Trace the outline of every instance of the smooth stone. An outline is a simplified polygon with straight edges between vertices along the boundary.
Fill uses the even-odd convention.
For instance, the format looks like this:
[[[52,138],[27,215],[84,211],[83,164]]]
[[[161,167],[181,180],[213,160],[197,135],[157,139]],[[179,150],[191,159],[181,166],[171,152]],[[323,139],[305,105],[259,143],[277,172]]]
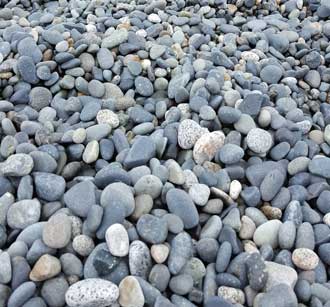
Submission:
[[[270,244],[275,249],[278,245],[278,234],[280,227],[282,224],[282,222],[278,220],[271,220],[264,223],[257,227],[253,237],[253,241],[259,246],[261,246],[265,244]]]
[[[53,215],[43,227],[42,238],[46,245],[52,248],[62,248],[66,246],[70,242],[71,236],[71,227],[72,229],[71,223],[72,223],[69,217],[62,213],[58,213],[60,214]]]
[[[276,169],[275,170],[271,170],[264,178],[260,186],[260,190],[261,198],[265,201],[271,201],[276,195],[280,190],[284,183],[285,179],[285,175],[280,171]]]
[[[131,243],[129,250],[129,254],[128,258],[129,262],[129,268],[132,275],[141,277],[142,278],[147,279],[147,277],[152,266],[152,262],[148,246],[143,242],[138,240],[136,240]]]
[[[135,207],[135,203],[133,194],[131,188],[127,185],[120,182],[116,182],[109,185],[103,190],[101,195],[100,202],[101,206],[105,208],[115,206],[119,206],[123,208],[126,215],[124,216],[130,216],[133,212]]]
[[[7,215],[7,222],[10,227],[14,229],[23,229],[39,221],[41,213],[41,206],[40,202],[36,199],[30,200],[22,200],[11,205],[8,210]]]
[[[217,151],[224,145],[225,137],[224,133],[221,131],[214,131],[212,132],[203,134],[196,142],[193,151],[193,157],[197,164],[201,164],[205,162],[206,161],[211,161],[214,157]]]
[[[162,243],[166,240],[168,233],[168,226],[166,220],[160,218],[152,215],[150,214],[145,214],[140,217],[136,225],[136,228],[139,235],[145,242],[153,244],[158,244]]]
[[[36,285],[33,281],[28,281],[22,284],[17,288],[15,290],[11,295],[7,303],[7,307],[14,307],[21,306],[31,298],[35,293],[36,289]]]
[[[90,181],[84,181],[74,185],[64,195],[64,201],[67,207],[76,215],[82,217],[87,217],[89,211],[92,206],[96,204],[95,189],[94,184]]]
[[[153,198],[151,199],[156,199],[161,193],[163,186],[161,180],[157,177],[153,175],[146,175],[142,177],[135,183],[134,188],[136,194],[138,195],[145,194],[149,195]]]
[[[0,283],[5,284],[9,283],[11,281],[12,277],[12,267],[10,255],[9,256],[8,252],[1,252],[0,257],[0,261],[1,265],[0,270]]]
[[[330,158],[326,157],[314,157],[310,162],[308,166],[309,171],[313,174],[319,176],[324,177],[328,179],[330,178]]]
[[[46,254],[42,256],[41,256],[35,264],[31,271],[29,276],[32,281],[43,281],[51,278],[55,276],[60,273],[61,269],[61,263],[56,257]]]
[[[57,278],[50,279],[44,282],[41,289],[41,295],[46,302],[49,306],[60,306],[65,304],[65,294],[69,287],[69,285],[67,281],[64,277],[55,277]]]
[[[129,238],[126,229],[120,224],[113,224],[108,228],[106,232],[105,237],[110,253],[114,256],[123,257],[127,255],[128,255],[129,249]]]
[[[120,282],[119,287],[119,297],[118,301],[121,306],[126,307],[136,306],[137,307],[143,307],[145,303],[144,295],[140,285],[137,279],[133,276],[127,276]]]
[[[186,149],[191,149],[195,144],[202,134],[206,132],[200,125],[194,121],[190,119],[186,119],[181,122],[180,123],[178,129],[178,143],[181,148]]]
[[[119,296],[119,290],[116,285],[109,281],[98,278],[90,278],[77,282],[70,286],[65,296],[65,300],[69,307],[105,307],[115,303]]]
[[[33,174],[34,176],[34,180],[36,192],[38,196],[40,198],[50,202],[58,200],[63,196],[65,189],[66,182],[65,181],[63,177],[54,174],[48,173],[37,172]]]
[[[299,268],[303,270],[311,270],[315,269],[319,262],[319,259],[317,255],[313,250],[306,248],[298,248],[293,251],[292,256],[292,260],[295,265]]]
[[[177,189],[172,189],[167,192],[166,196],[166,200],[169,211],[174,214],[179,216],[182,220],[186,229],[190,229],[197,226],[199,221],[198,212],[190,196],[185,192],[181,190]],[[180,206],[177,205],[180,204]]]
[[[191,258],[192,254],[192,242],[191,238],[188,233],[184,232],[179,233],[181,234],[176,235],[173,239],[171,243],[171,247],[169,256],[168,261],[168,267],[171,273],[175,275],[179,273],[186,264],[189,259]]]
[[[265,261],[266,269],[266,270],[268,274],[268,278],[265,287],[265,291],[269,291],[271,289],[275,286],[283,283],[286,284],[292,288],[294,288],[298,278],[297,272],[292,268],[288,266],[276,263],[275,262]]]
[[[288,285],[284,284],[280,284],[275,286],[272,289],[266,293],[261,295],[255,299],[255,304],[254,302],[255,307],[297,307],[298,303],[296,295],[294,292]]]
[[[250,130],[247,136],[246,141],[249,148],[254,152],[260,154],[268,152],[271,147],[273,143],[272,137],[268,131],[259,128],[255,128]]]

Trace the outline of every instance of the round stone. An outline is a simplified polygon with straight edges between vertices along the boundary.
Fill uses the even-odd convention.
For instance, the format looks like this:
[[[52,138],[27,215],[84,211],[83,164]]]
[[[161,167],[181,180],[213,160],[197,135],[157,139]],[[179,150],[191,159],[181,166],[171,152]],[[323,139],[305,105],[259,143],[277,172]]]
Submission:
[[[272,146],[273,142],[272,137],[268,131],[258,128],[254,128],[249,131],[249,132],[246,138],[247,144],[250,149],[254,152],[260,154],[267,153]]]
[[[277,84],[280,80],[282,76],[282,71],[280,67],[276,65],[266,65],[260,72],[260,76],[261,80],[269,84]]]
[[[195,121],[188,119],[186,119],[181,122],[180,123],[178,130],[178,143],[181,148],[186,149],[190,149],[194,146],[196,142],[200,137],[203,133],[208,132],[200,126]]]
[[[87,256],[93,251],[94,247],[95,247],[94,242],[89,236],[83,235],[78,235],[73,239],[72,246],[75,251],[80,255],[83,256]]]
[[[220,148],[219,153],[219,159],[222,163],[227,164],[231,164],[239,162],[243,157],[244,155],[244,150],[239,146],[235,144],[226,144]]]
[[[153,258],[156,263],[160,264],[165,262],[169,254],[169,247],[165,244],[155,244],[151,246],[151,250],[150,250],[152,258]]]
[[[29,102],[30,106],[36,110],[37,111],[39,111],[45,107],[49,106],[52,100],[52,94],[47,88],[43,87],[34,87],[31,91],[29,95],[30,100]]]
[[[261,246],[265,244],[269,244],[274,248],[276,248],[278,244],[278,235],[279,229],[282,224],[282,222],[278,220],[271,220],[258,226],[255,232],[253,237],[253,241],[259,246]]]
[[[292,256],[292,260],[295,265],[299,268],[303,270],[314,270],[318,264],[319,262],[319,258],[316,253],[312,250],[307,248],[298,248],[293,251]]]
[[[7,176],[22,177],[29,174],[32,170],[34,166],[34,163],[32,158],[30,155],[22,153],[18,153],[10,156],[8,158],[5,162],[1,163],[0,164],[0,170],[3,176]]]

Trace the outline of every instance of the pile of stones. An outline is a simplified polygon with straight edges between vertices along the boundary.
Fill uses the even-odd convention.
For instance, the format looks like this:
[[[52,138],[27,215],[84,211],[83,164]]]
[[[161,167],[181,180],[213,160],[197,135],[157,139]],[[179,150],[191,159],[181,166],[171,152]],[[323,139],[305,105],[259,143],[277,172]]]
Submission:
[[[152,0],[0,0],[0,306],[15,307],[141,307],[145,306],[164,307],[299,307],[330,307],[330,23],[330,0]]]

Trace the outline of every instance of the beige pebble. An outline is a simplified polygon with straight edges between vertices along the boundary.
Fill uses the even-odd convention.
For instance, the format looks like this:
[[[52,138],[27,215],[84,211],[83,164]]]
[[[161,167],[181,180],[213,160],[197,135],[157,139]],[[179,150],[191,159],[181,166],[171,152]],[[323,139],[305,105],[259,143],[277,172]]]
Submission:
[[[165,244],[156,244],[151,246],[151,255],[155,262],[159,264],[165,262],[169,254],[169,247]]]
[[[319,261],[319,259],[317,255],[313,250],[306,248],[298,248],[293,251],[292,256],[292,260],[295,265],[299,268],[305,270],[313,270],[318,265]]]
[[[61,269],[61,264],[59,260],[55,257],[48,254],[44,254],[46,255],[41,256],[35,264],[29,276],[32,281],[43,281],[51,278],[55,276],[60,273]]]

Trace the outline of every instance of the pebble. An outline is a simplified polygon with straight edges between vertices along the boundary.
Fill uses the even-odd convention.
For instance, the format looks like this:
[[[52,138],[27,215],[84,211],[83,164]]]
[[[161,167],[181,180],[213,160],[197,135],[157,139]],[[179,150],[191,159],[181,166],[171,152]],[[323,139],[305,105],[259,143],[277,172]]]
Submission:
[[[197,164],[201,164],[205,162],[206,161],[211,161],[214,157],[217,151],[224,145],[225,135],[220,131],[213,131],[215,132],[207,133],[203,134],[196,142],[193,151],[193,157]]]
[[[268,291],[278,285],[283,283],[286,284],[292,288],[294,287],[297,281],[298,277],[297,272],[292,268],[288,266],[269,261],[265,261],[266,269],[268,276],[267,281],[265,286],[265,290]]]
[[[127,255],[129,251],[129,240],[127,232],[125,228],[120,224],[112,224],[107,230],[105,236],[108,248],[109,248],[110,253],[114,256],[123,257]]]
[[[32,269],[29,275],[29,278],[33,281],[43,281],[51,278],[55,276],[60,273],[61,269],[61,263],[56,257],[46,254],[42,256],[41,256],[35,264]]]
[[[278,233],[280,228],[282,224],[279,220],[270,220],[272,221],[268,221],[257,227],[253,237],[253,241],[259,246],[266,244],[270,244],[273,248],[276,248],[278,244]]]
[[[218,296],[222,297],[233,304],[239,304],[243,305],[245,302],[245,296],[243,291],[239,289],[233,288],[234,287],[221,286],[218,290]]]
[[[31,225],[39,221],[41,214],[41,203],[36,199],[31,200],[22,200],[11,205],[7,212],[7,222],[10,227],[14,229],[23,229],[30,225]]]
[[[96,202],[95,192],[95,188],[94,184],[90,181],[84,181],[79,183],[78,183],[69,189],[64,195],[64,201],[66,205],[72,212],[78,216],[83,217],[87,217],[88,213],[90,209]]]
[[[57,214],[51,217],[45,225],[44,225],[42,233],[42,239],[46,245],[52,248],[62,248],[66,246],[70,242],[71,234],[71,221],[69,217],[62,213],[61,214]]]
[[[34,166],[34,163],[32,158],[28,155],[23,153],[18,153],[20,154],[16,154],[9,156],[5,162],[0,163],[0,170],[3,176],[12,176],[21,177],[30,174]]]
[[[119,296],[119,289],[116,285],[109,281],[98,278],[87,278],[87,279],[79,281],[70,286],[65,296],[65,300],[67,305],[71,307],[104,307],[115,303]]]
[[[145,302],[144,295],[140,285],[137,279],[133,276],[127,276],[120,282],[119,287],[119,297],[118,301],[121,306],[126,307],[136,306],[137,307],[143,307]]]
[[[190,196],[185,192],[181,190],[177,189],[172,189],[166,193],[166,200],[169,211],[180,217],[182,220],[186,229],[190,229],[194,227],[198,224],[198,212]],[[176,205],[180,203],[180,207]]]
[[[136,228],[139,235],[144,241],[153,244],[158,244],[162,243],[166,240],[168,233],[168,226],[166,220],[154,216],[150,214],[146,214],[142,216],[141,216],[138,221],[136,225]]]
[[[189,190],[189,194],[195,204],[199,206],[205,206],[208,201],[210,194],[210,190],[208,186],[204,184],[200,184],[196,183],[191,186]]]
[[[295,265],[299,268],[305,270],[313,270],[318,265],[319,261],[317,254],[313,251],[307,248],[298,248],[293,251],[292,256],[292,260]]]
[[[272,139],[271,135],[266,131],[262,129],[258,128],[254,128],[249,131],[246,140],[248,147],[254,152],[260,154],[266,153],[271,147],[273,142]]]
[[[207,131],[201,127],[195,121],[188,119],[184,119],[180,124],[178,128],[178,143],[181,148],[185,149],[189,149],[193,148],[193,147],[202,134],[206,133]]]

